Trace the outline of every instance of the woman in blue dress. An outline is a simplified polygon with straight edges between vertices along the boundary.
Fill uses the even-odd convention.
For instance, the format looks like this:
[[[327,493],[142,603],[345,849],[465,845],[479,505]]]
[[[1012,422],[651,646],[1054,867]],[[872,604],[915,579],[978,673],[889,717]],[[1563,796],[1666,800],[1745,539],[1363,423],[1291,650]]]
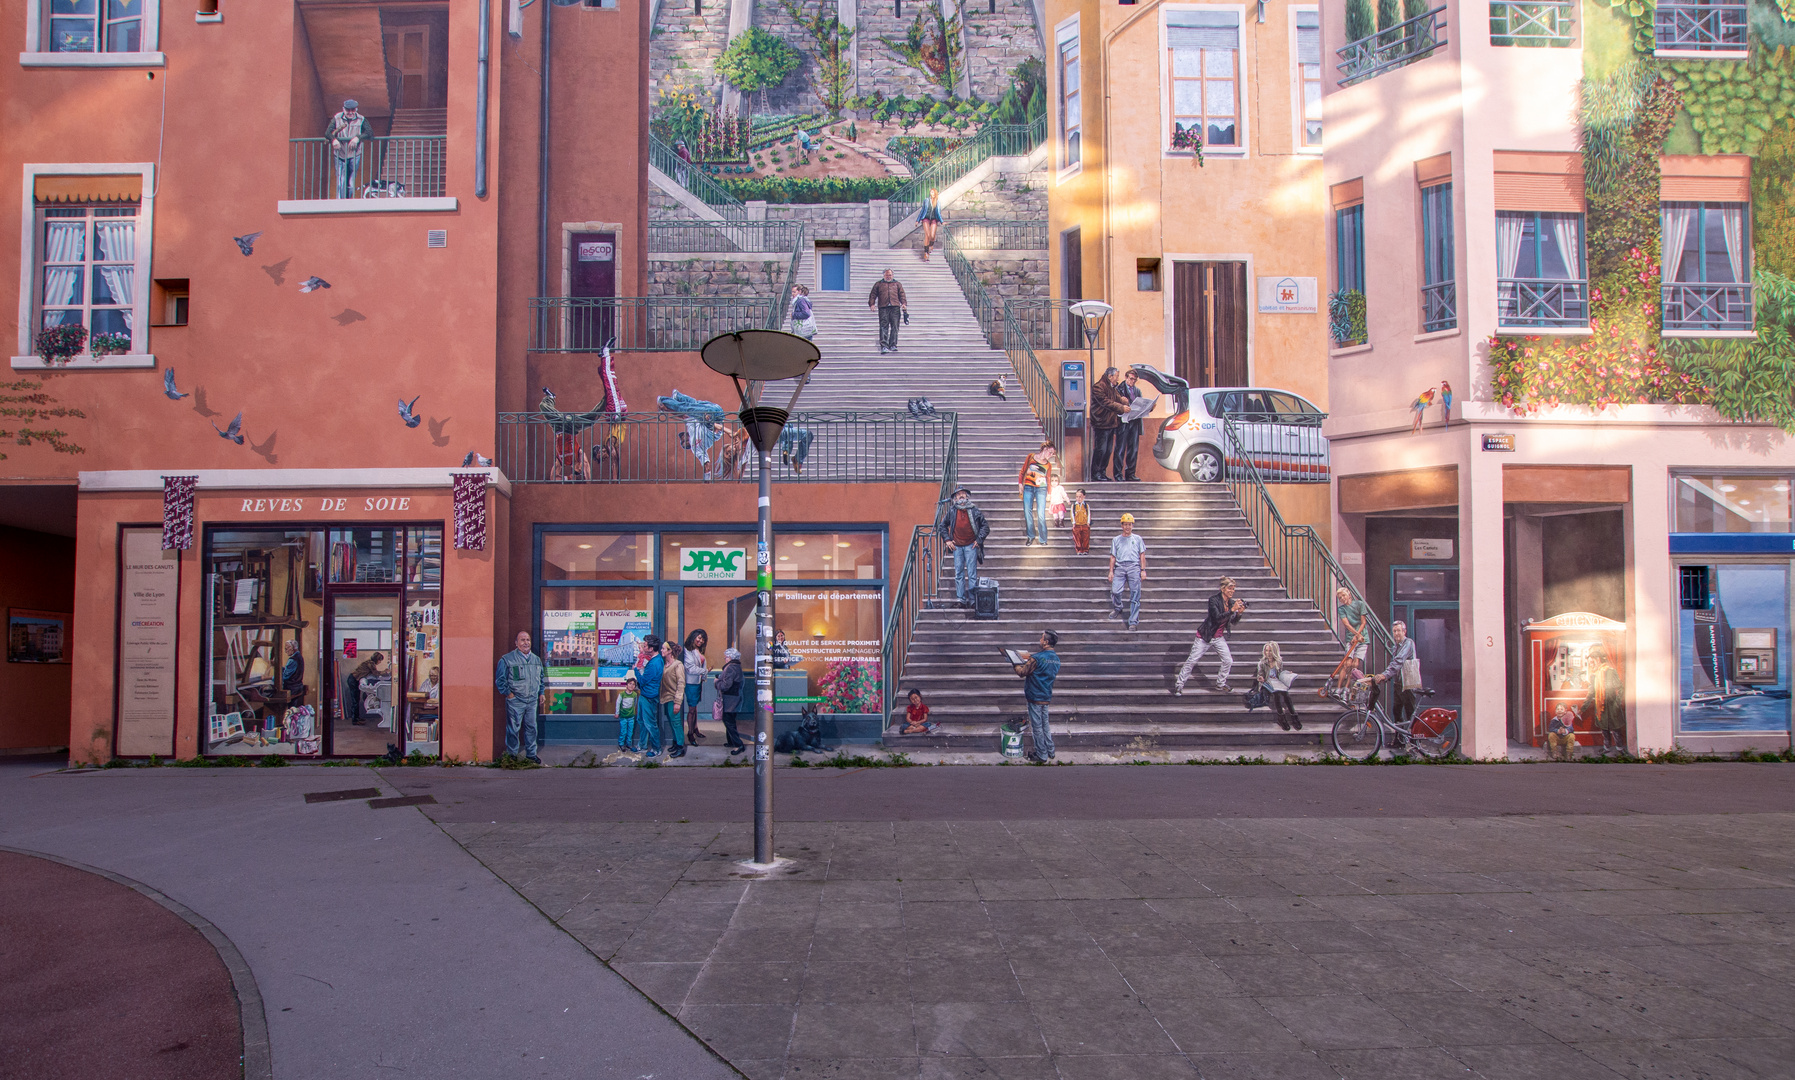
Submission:
[[[918,216],[918,220],[922,225],[924,233],[924,245],[922,257],[925,262],[929,260],[931,250],[935,243],[942,218],[939,207],[939,194],[937,189],[931,188]]]

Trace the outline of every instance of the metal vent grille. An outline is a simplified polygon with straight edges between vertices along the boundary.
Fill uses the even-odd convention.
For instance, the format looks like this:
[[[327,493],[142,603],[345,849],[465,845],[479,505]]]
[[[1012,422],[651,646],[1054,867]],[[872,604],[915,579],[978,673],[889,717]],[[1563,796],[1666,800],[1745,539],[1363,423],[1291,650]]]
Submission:
[[[432,230],[427,230],[427,248],[446,248],[447,244],[447,230],[434,229]]]

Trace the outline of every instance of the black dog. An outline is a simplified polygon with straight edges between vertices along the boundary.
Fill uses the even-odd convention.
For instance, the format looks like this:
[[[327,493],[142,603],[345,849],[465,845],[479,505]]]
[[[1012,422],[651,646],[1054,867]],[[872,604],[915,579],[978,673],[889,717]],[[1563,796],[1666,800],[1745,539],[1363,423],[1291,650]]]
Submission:
[[[826,749],[822,742],[817,705],[811,704],[803,706],[797,728],[778,736],[775,743],[775,751],[782,753],[808,752],[821,753]]]

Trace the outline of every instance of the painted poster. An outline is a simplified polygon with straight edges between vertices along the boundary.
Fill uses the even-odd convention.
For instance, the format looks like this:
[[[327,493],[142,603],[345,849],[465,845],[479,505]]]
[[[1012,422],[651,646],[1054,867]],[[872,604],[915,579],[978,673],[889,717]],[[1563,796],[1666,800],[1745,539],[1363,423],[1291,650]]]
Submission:
[[[593,685],[596,640],[594,611],[589,610],[545,610],[542,616],[542,646],[545,658],[548,688],[591,689]]]
[[[1714,585],[1710,607],[1680,612],[1679,730],[1684,733],[1716,734],[1789,731],[1791,716],[1789,567],[1770,564],[1719,564],[1709,570]]]
[[[651,613],[646,610],[615,610],[595,612],[597,659],[592,685],[599,689],[617,689],[623,686],[624,676],[633,666],[642,640],[652,633]]]
[[[67,664],[71,662],[71,644],[68,631],[73,617],[70,613],[11,608],[8,612],[7,660],[14,663]]]
[[[122,756],[174,755],[174,739],[179,580],[179,551],[161,549],[162,533],[159,527],[124,529],[121,538],[121,594],[116,753]]]

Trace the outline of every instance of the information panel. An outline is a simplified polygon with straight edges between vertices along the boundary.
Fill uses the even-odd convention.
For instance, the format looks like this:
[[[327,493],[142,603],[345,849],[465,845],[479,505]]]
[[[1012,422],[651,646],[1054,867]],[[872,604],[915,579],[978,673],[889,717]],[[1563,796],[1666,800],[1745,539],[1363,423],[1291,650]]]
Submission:
[[[163,550],[161,527],[125,528],[121,535],[121,589],[116,753],[121,756],[174,755],[176,650],[178,633],[179,551]]]

